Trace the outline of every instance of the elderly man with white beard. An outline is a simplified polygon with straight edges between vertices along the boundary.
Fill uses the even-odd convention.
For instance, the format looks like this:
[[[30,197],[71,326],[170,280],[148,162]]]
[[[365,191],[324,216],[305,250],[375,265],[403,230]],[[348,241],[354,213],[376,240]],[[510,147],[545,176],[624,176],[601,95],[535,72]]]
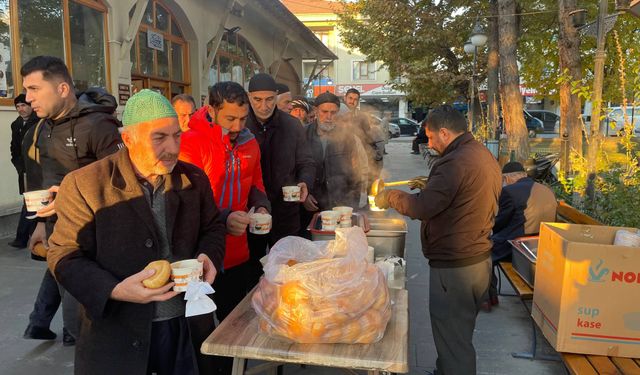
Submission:
[[[343,206],[358,207],[361,184],[360,179],[354,167],[354,162],[356,158],[356,141],[345,122],[338,118],[338,114],[340,107],[340,101],[338,97],[327,91],[316,98],[315,103],[317,110],[317,119],[306,127],[307,143],[312,152],[316,167],[316,177],[314,186],[304,204],[305,209],[310,213],[320,210],[330,210],[336,206]]]

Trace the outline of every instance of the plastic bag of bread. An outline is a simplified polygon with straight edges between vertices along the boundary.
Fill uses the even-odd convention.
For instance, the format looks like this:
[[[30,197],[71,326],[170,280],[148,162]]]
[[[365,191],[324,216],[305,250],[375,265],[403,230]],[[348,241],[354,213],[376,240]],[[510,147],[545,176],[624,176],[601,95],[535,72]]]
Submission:
[[[298,237],[287,237],[277,242],[268,255],[264,268],[265,273],[252,297],[252,305],[260,320],[260,331],[276,337],[284,338],[301,343],[374,343],[382,338],[391,314],[389,294],[385,277],[377,267],[366,262],[367,246],[366,236],[360,227],[337,228],[335,241],[314,242]]]

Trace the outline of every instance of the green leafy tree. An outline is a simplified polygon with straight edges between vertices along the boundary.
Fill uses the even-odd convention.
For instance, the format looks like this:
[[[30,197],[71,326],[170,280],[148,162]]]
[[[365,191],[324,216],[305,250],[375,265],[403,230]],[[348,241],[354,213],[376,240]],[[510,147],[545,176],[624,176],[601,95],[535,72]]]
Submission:
[[[372,61],[383,61],[391,76],[404,78],[394,86],[404,91],[415,103],[429,105],[455,100],[466,100],[469,92],[469,80],[472,70],[472,58],[464,54],[463,47],[475,23],[474,14],[488,6],[481,1],[377,0],[361,0],[353,2],[342,0],[344,11],[340,14],[339,23],[342,41],[347,47],[365,54]],[[478,69],[480,80],[485,76],[486,57],[483,51],[479,50]]]
[[[540,96],[545,96],[557,100],[559,95],[557,82],[563,72],[559,69],[558,44],[559,27],[558,16],[558,0],[533,0],[522,3],[521,30],[518,50],[521,67],[520,73],[522,81],[527,87],[537,90]],[[613,30],[624,36],[620,41],[621,48],[628,58],[627,64],[631,67],[640,64],[640,19],[627,14],[619,16],[612,31],[607,34],[605,72],[603,94],[603,102],[621,103],[622,99],[617,69],[616,44],[613,38]],[[593,78],[594,55],[596,42],[595,37],[581,35],[580,56],[582,63],[583,85],[591,86]],[[594,0],[578,1],[578,6],[587,10],[587,21],[594,21],[597,17],[598,1]],[[625,88],[625,92],[628,98],[632,95],[633,89],[630,82]],[[614,13],[613,6],[610,6],[609,12]]]

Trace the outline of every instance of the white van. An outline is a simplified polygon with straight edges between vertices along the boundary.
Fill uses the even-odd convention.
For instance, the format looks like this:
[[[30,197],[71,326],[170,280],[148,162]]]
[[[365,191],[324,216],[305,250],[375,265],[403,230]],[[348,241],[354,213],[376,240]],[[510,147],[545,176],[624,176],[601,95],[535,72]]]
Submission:
[[[606,126],[604,132],[605,136],[618,136],[624,127],[624,120],[625,122],[624,113],[622,107],[616,106],[618,107],[603,108],[602,110],[606,117],[602,120]],[[632,123],[634,129],[634,133],[636,136],[640,136],[640,107],[634,107],[628,106],[626,109],[627,117],[628,121]],[[583,114],[583,119],[587,133],[588,135],[590,133],[591,115]]]

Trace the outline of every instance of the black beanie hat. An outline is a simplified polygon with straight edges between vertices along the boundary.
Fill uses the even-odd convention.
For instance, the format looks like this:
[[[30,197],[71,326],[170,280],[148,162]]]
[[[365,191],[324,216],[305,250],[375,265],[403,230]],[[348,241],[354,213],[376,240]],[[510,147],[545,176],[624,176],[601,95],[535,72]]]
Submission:
[[[290,90],[289,87],[285,84],[277,83],[276,87],[279,95],[280,94],[286,93],[291,91]]]
[[[525,172],[525,170],[522,164],[518,162],[510,162],[506,164],[505,164],[502,169],[502,173]]]
[[[258,73],[251,78],[249,82],[248,88],[248,92],[263,91],[270,91],[277,92],[277,86],[275,81],[269,74],[263,73]]]
[[[315,100],[315,104],[314,104],[316,107],[322,104],[327,103],[331,103],[336,104],[339,108],[340,106],[340,99],[335,95],[330,92],[327,91],[317,96]]]
[[[17,96],[16,96],[14,100],[14,106],[21,103],[26,104],[30,104],[26,101],[26,97],[25,94],[21,94]]]

